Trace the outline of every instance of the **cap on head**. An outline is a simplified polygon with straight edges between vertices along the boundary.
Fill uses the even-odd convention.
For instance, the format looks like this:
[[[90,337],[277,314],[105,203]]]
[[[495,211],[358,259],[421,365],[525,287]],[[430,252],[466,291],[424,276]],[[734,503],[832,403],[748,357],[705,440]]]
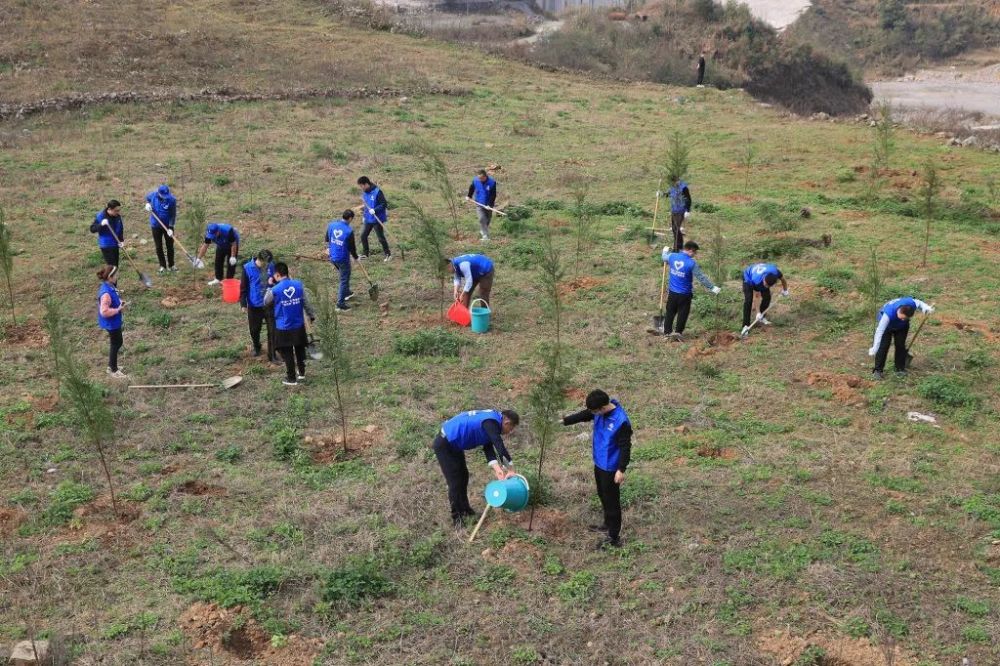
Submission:
[[[208,224],[206,231],[206,236],[213,236],[217,234],[219,230],[219,224],[214,222]]]
[[[588,394],[586,398],[585,405],[587,409],[592,411],[600,409],[610,404],[610,398],[607,393],[599,389],[595,389]]]
[[[164,198],[170,195],[170,191],[168,186],[166,184],[162,184],[157,188],[157,193],[159,197]]]

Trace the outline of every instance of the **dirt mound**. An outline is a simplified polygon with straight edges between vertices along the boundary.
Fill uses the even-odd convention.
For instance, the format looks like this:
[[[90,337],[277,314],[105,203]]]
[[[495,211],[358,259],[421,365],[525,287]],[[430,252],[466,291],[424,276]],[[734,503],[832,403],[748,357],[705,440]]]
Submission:
[[[535,572],[539,570],[544,560],[544,552],[536,544],[518,540],[507,542],[499,551],[488,548],[482,552],[483,558],[507,565],[522,573]],[[539,517],[536,512],[536,523]]]
[[[565,512],[542,507],[535,509],[531,526],[533,531],[553,537],[563,537],[569,532],[569,517]],[[517,514],[514,522],[523,529],[528,529],[531,511],[527,510]]]
[[[310,449],[312,460],[317,463],[327,463],[349,457],[383,442],[386,434],[375,425],[368,425],[361,429],[349,429],[347,436],[347,452],[345,453],[343,443],[343,436],[339,430],[311,435],[306,435],[303,439],[304,444]]]
[[[14,508],[0,507],[0,535],[7,536],[13,533],[24,521],[27,517],[26,513],[20,509]]]
[[[704,445],[697,449],[697,455],[701,457],[726,460],[734,460],[738,458],[738,453],[735,448]]]
[[[804,637],[794,636],[783,630],[776,630],[758,640],[758,648],[763,652],[776,658],[780,664],[793,664],[808,650],[812,649],[823,654],[815,663],[821,666],[884,666],[887,662],[899,666],[912,666],[916,663],[896,645],[891,653],[894,657],[891,661],[886,658],[886,653],[882,647],[872,645],[866,638],[853,639],[819,633]]]
[[[7,324],[4,328],[4,336],[7,343],[14,345],[21,345],[33,348],[38,348],[47,346],[49,342],[49,337],[42,324],[37,321],[32,320],[17,324]]]
[[[810,386],[829,387],[834,397],[839,403],[847,405],[855,405],[864,403],[865,399],[861,391],[870,387],[872,383],[855,376],[820,371],[815,371],[808,374],[805,381]]]
[[[984,322],[964,321],[945,317],[941,317],[940,321],[942,325],[953,327],[959,331],[975,333],[981,335],[989,342],[995,342],[1000,341],[1000,331],[997,331]]]
[[[205,299],[200,291],[191,289],[190,287],[172,286],[164,289],[164,296],[159,303],[163,308],[171,309],[204,301]]]
[[[176,492],[186,494],[197,496],[223,496],[227,494],[226,488],[219,486],[205,483],[199,480],[190,480],[180,485],[175,488]]]
[[[569,295],[579,290],[593,288],[607,283],[609,279],[603,278],[598,278],[585,276],[564,282],[559,285],[559,293],[564,296]]]
[[[689,359],[694,359],[700,357],[709,356],[719,351],[730,347],[739,341],[739,336],[731,332],[718,330],[710,332],[704,340],[704,345],[693,345],[685,354],[685,358]]]
[[[273,643],[270,635],[249,615],[249,611],[240,605],[231,609],[224,609],[213,603],[196,602],[181,615],[179,622],[183,630],[193,643],[196,650],[208,650],[212,654],[211,663],[220,665],[252,663],[279,664],[286,666],[310,666],[324,644],[320,639],[310,639],[293,634]],[[203,655],[197,655],[191,663],[205,663],[202,659]]]

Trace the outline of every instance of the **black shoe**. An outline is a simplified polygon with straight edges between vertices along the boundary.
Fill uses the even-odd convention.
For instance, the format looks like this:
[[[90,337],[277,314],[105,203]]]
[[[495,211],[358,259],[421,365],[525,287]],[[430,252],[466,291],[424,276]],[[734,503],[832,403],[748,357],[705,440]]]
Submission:
[[[596,550],[602,550],[617,549],[622,547],[622,543],[620,538],[611,538],[610,536],[605,539],[601,540],[596,546]]]
[[[872,374],[872,376],[873,380],[880,381],[884,379],[884,375],[883,371],[878,370],[874,370]]]
[[[345,303],[345,304],[336,306],[336,311],[341,313],[350,311],[350,307]]]
[[[895,377],[898,379],[904,379],[908,376],[908,372],[904,370],[896,370],[895,373]]]
[[[600,533],[608,533],[608,527],[603,524],[600,525],[589,525],[587,529],[591,532]]]
[[[253,349],[251,353],[252,357],[259,357],[261,354],[261,348],[257,347]]]
[[[291,379],[291,380],[286,378],[282,381],[283,385],[290,386],[297,386],[298,384],[297,380]]]

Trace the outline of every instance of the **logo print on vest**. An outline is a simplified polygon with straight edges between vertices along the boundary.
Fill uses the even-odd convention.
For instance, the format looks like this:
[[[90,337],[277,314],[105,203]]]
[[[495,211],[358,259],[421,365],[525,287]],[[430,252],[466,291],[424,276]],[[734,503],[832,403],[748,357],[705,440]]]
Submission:
[[[295,287],[293,286],[289,286],[289,287],[283,290],[283,294],[289,299],[293,297],[295,293]]]
[[[684,264],[683,260],[675,260],[673,263],[674,269],[679,271],[683,268]]]
[[[343,230],[339,229],[335,229],[333,233],[334,233],[334,237],[339,240],[342,236],[343,234]]]

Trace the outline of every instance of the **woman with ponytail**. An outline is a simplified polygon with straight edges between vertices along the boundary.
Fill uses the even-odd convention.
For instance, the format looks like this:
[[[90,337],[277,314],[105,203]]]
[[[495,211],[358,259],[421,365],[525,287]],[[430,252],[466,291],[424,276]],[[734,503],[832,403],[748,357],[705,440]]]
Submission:
[[[101,268],[96,274],[102,282],[97,295],[98,307],[97,320],[99,327],[108,332],[110,342],[109,357],[107,372],[110,376],[116,379],[126,379],[127,375],[118,367],[118,354],[123,344],[122,328],[123,324],[122,312],[126,304],[121,298],[117,289],[118,270],[116,266],[108,265]]]

